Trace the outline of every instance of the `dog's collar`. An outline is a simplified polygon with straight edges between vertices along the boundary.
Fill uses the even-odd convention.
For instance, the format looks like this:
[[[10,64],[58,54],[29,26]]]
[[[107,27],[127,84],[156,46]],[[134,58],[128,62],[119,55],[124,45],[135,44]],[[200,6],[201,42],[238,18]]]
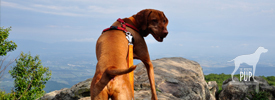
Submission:
[[[119,19],[116,20],[121,23],[121,27],[113,26],[110,27],[103,30],[103,32],[110,30],[115,30],[113,29],[117,30],[121,30],[125,32],[125,33],[129,31],[126,30],[126,26],[131,28],[136,31],[139,32],[139,30],[134,26],[128,23],[127,23],[123,20],[119,18]],[[133,17],[129,17],[130,20],[135,24],[136,23],[134,18]]]

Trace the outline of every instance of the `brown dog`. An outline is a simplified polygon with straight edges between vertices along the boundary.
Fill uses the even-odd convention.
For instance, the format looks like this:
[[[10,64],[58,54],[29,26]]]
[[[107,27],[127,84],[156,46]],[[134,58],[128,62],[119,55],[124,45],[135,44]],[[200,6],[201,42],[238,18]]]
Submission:
[[[134,99],[134,95],[128,73],[133,71],[137,66],[133,66],[129,68],[127,66],[127,60],[126,62],[128,47],[128,41],[124,32],[120,30],[110,30],[102,33],[99,38],[96,45],[96,54],[98,62],[96,67],[96,71],[90,87],[91,92],[91,100],[108,100],[108,98],[112,98],[114,100],[130,100]],[[139,33],[131,28],[127,27],[126,29],[133,35],[134,39],[134,51],[133,49],[135,59],[140,59],[144,64],[147,70],[148,75],[150,82],[152,94],[152,99],[155,100],[157,99],[154,76],[153,66],[150,60],[148,51],[147,46],[144,39],[148,34],[152,34],[155,39],[161,43],[168,33],[167,28],[168,20],[162,11],[151,9],[146,9],[141,11],[129,18],[124,18],[123,20],[139,29]],[[111,26],[116,26],[120,27],[122,23],[116,22]]]

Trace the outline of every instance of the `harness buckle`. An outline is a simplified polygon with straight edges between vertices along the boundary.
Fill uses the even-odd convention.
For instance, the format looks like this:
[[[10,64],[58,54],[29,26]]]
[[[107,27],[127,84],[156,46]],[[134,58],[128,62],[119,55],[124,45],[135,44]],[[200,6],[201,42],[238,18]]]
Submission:
[[[111,25],[110,30],[117,29],[118,29],[117,26],[112,26]]]
[[[121,22],[121,25],[127,24],[124,22],[125,21]]]
[[[126,32],[126,38],[128,41],[129,42],[128,45],[133,45],[133,37],[131,33],[130,32]]]

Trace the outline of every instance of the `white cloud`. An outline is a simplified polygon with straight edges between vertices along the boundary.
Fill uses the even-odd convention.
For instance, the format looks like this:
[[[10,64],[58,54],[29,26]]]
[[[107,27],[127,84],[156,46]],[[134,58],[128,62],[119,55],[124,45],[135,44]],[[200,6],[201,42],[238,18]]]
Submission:
[[[249,45],[250,44],[245,43],[240,45],[243,47],[245,47]]]
[[[95,42],[97,40],[93,38],[83,38],[81,39],[76,39],[64,40],[66,42]]]
[[[57,28],[59,26],[53,25],[47,25],[49,26],[45,26],[48,27],[53,28]]]
[[[213,17],[217,16],[218,17],[225,17],[229,15],[222,12],[226,12],[230,11],[235,12],[243,11],[248,12],[246,11],[269,12],[274,12],[273,8],[265,9],[260,9],[265,7],[269,7],[275,3],[259,2],[254,2],[234,1],[236,0],[226,2],[213,0],[209,1],[167,1],[161,2],[157,4],[154,3],[159,1],[129,1],[125,2],[124,0],[121,0],[117,2],[112,2],[104,0],[97,1],[89,0],[63,0],[59,1],[51,0],[43,0],[40,2],[33,1],[25,2],[11,2],[3,1],[1,6],[8,7],[25,10],[33,11],[41,13],[51,14],[55,15],[72,16],[100,17],[105,16],[110,14],[114,15],[114,14],[118,13],[122,14],[131,12],[132,15],[133,10],[135,12],[141,9],[150,8],[148,7],[162,10],[168,13],[174,13],[178,14],[175,17],[181,17],[181,15],[192,17],[200,15],[204,15],[204,13],[208,13],[205,17],[209,16]],[[235,16],[239,14],[230,15],[230,16]],[[135,5],[126,5],[129,3]],[[197,13],[201,11],[203,13]],[[174,9],[177,8],[177,10]]]
[[[72,26],[64,25],[65,26],[52,25],[48,25],[45,27],[54,28],[72,28]],[[77,27],[82,27],[80,26],[79,26]]]
[[[211,46],[211,48],[219,48],[219,46]]]
[[[119,11],[116,9],[109,9],[98,6],[89,6],[87,10],[87,11],[92,12],[102,13],[107,14],[113,13],[117,13]]]
[[[28,7],[15,3],[2,1],[1,4],[1,6],[5,7],[9,7],[14,8],[25,10],[36,10],[34,9],[33,9],[29,7]]]
[[[97,15],[104,14],[117,13],[118,11],[117,9],[93,5],[93,6],[88,5],[82,6],[75,6],[77,5],[71,6],[66,6],[55,4],[57,5],[47,4],[33,4],[29,3],[23,4],[10,2],[2,1],[2,2],[1,6],[6,7],[14,8],[16,9],[32,11],[42,13],[50,14],[54,15],[71,16],[81,16],[92,17]],[[95,14],[96,13],[98,14]]]
[[[268,10],[262,10],[263,13],[274,13],[274,9],[272,8]]]
[[[254,6],[258,6],[252,3],[248,2],[237,1],[239,2],[233,1],[234,2],[227,3],[222,2],[218,3],[221,4],[217,6],[220,7],[221,10],[224,10],[237,9],[245,11],[249,11],[258,8]]]
[[[47,9],[58,10],[62,10],[70,8],[68,7],[63,7],[50,5],[44,5],[38,4],[34,4],[33,7]]]
[[[31,5],[23,5],[15,3],[2,1],[2,2],[1,6],[13,8],[24,10],[33,11],[41,13],[52,14],[57,15],[72,16],[84,16],[83,14],[71,13],[72,12],[60,11],[52,11],[54,10],[58,10],[56,9],[63,10],[59,8],[63,8],[61,7],[52,6],[38,5],[37,4]],[[42,8],[44,9],[41,9]]]

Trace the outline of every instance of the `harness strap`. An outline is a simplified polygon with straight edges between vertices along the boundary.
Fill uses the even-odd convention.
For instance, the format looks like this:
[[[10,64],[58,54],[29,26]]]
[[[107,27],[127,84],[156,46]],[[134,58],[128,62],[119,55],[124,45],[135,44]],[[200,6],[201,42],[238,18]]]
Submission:
[[[119,21],[117,22],[123,23],[128,27],[132,28],[133,29],[138,32],[140,31],[134,26],[128,23],[126,23],[121,19],[120,18],[116,20]]]
[[[133,54],[133,45],[128,45],[128,53],[127,64],[129,68],[133,66],[134,65],[133,62],[133,57],[134,59]],[[133,71],[129,73],[129,79],[132,89],[131,89],[134,96],[134,71]]]
[[[139,32],[139,30],[134,26],[128,23],[124,23],[126,22],[124,21],[123,20],[119,18],[119,19],[116,20],[121,23],[121,27],[114,26],[110,26],[110,27],[103,30],[103,32],[110,30],[120,30],[125,32],[125,33],[129,31],[126,30],[126,26],[131,28],[136,31]]]
[[[120,30],[126,33],[127,32],[126,28],[115,26],[110,26],[110,27],[103,30],[103,32],[105,32],[109,30]]]

